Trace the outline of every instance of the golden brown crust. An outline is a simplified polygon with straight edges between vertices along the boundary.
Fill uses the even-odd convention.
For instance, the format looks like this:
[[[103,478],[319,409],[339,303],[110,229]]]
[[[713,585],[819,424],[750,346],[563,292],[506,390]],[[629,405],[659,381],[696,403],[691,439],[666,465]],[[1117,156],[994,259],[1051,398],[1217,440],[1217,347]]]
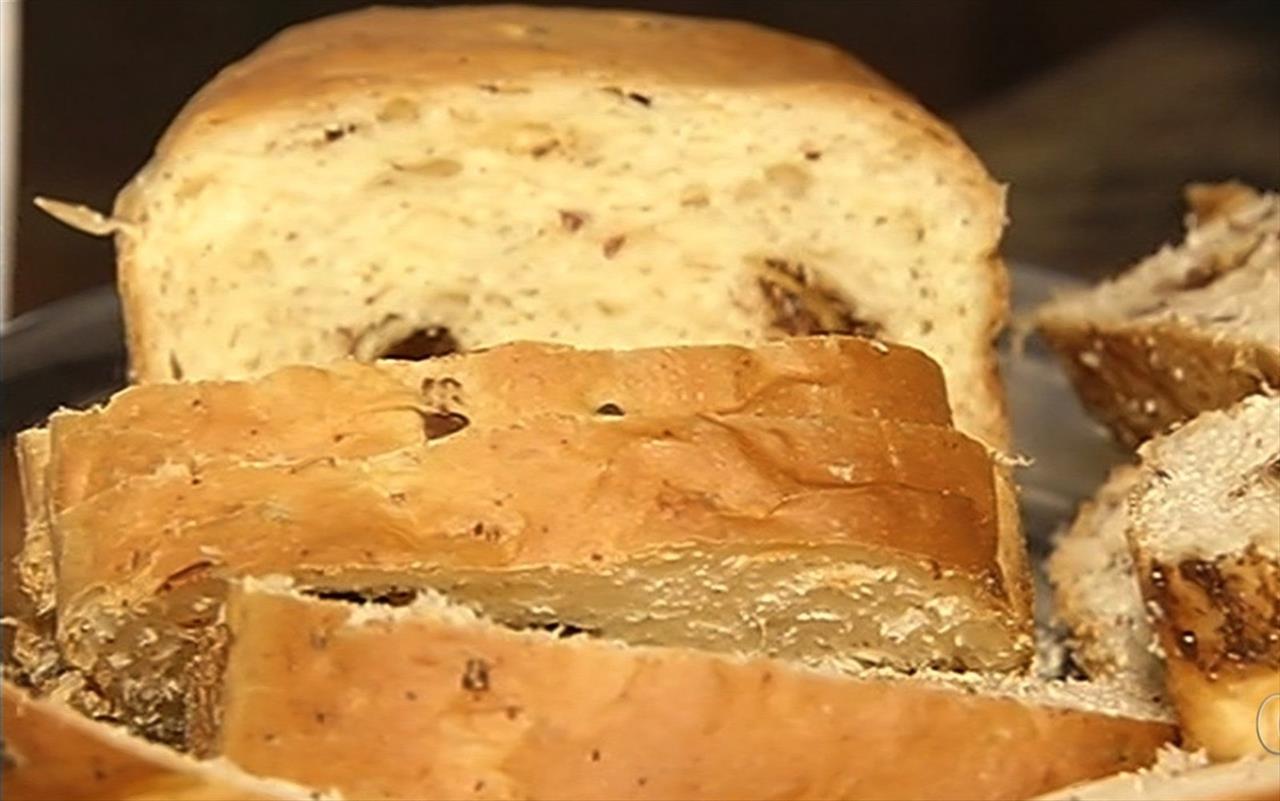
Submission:
[[[48,423],[59,479],[59,504],[66,505],[135,474],[148,473],[167,460],[232,455],[245,459],[333,457],[360,458],[422,443],[424,437],[442,437],[466,426],[491,427],[545,412],[606,417],[704,412],[782,416],[854,415],[949,425],[950,414],[940,369],[926,356],[909,348],[881,346],[861,339],[836,337],[788,340],[751,349],[733,346],[668,348],[618,352],[577,350],[560,346],[519,343],[470,354],[418,362],[341,363],[325,367],[287,367],[256,381],[147,385],[124,390],[98,411],[56,413]]]
[[[81,717],[70,709],[45,700],[35,699],[6,680],[3,685],[3,797],[15,801],[63,801],[74,798],[89,801],[136,801],[166,799],[193,801],[305,798],[313,797],[301,788],[258,780],[227,765],[200,764],[166,749],[132,737],[118,729]]]
[[[1074,319],[1045,317],[1039,321],[1041,332],[1057,352],[1081,400],[1090,413],[1110,427],[1120,440],[1132,446],[1204,410],[1224,408],[1269,386],[1280,386],[1280,352],[1273,347],[1235,343],[1194,327],[1168,320],[1089,325]]]
[[[285,464],[187,461],[179,451],[166,471],[111,487],[56,515],[62,546],[59,555],[59,607],[99,586],[115,586],[134,598],[145,598],[192,564],[219,564],[200,548],[221,548],[232,562],[277,570],[314,564],[318,570],[348,565],[403,566],[427,559],[463,566],[506,567],[606,563],[698,541],[773,542],[808,546],[845,541],[889,549],[982,577],[1006,592],[996,566],[996,501],[990,464],[982,446],[949,429],[856,418],[816,420],[705,416],[694,418],[622,418],[607,422],[560,417],[539,418],[506,429],[472,430],[372,462],[349,462],[323,457]]]
[[[1030,699],[1003,698],[907,679],[854,678],[804,671],[770,660],[736,660],[685,649],[633,648],[591,640],[519,634],[480,623],[413,612],[397,621],[350,622],[362,609],[279,594],[255,593],[236,596],[228,617],[233,637],[223,714],[222,751],[254,768],[339,787],[355,797],[424,798],[757,798],[762,799],[1021,798],[1069,783],[1147,764],[1173,732],[1168,725],[1042,705]],[[359,682],[360,693],[337,691]]]

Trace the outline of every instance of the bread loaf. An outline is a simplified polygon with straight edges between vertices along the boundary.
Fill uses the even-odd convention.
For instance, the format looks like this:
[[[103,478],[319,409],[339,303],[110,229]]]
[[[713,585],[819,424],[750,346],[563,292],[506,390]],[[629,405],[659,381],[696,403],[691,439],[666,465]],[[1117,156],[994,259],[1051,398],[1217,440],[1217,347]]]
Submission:
[[[314,584],[362,582],[376,593],[423,586],[449,590],[505,619],[744,652],[775,653],[812,661],[841,659],[904,667],[1018,669],[1029,658],[1025,590],[1003,572],[997,546],[999,503],[986,450],[951,429],[863,418],[702,417],[593,419],[542,416],[507,428],[469,428],[450,437],[361,461],[323,457],[269,462],[185,461],[181,452],[153,474],[137,476],[59,509],[52,519],[57,562],[58,638],[69,660],[123,700],[138,725],[170,725],[162,701],[174,698],[192,672],[190,657],[175,659],[175,647],[193,653],[208,643],[190,643],[217,617],[224,578],[284,571]]]
[[[1006,275],[996,250],[1004,220],[1003,193],[955,134],[862,65],[829,46],[741,23],[639,13],[502,6],[420,9],[379,7],[290,28],[204,87],[168,129],[150,162],[119,196],[112,221],[86,227],[115,231],[132,368],[139,381],[243,377],[293,363],[394,354],[424,356],[524,339],[606,348],[757,341],[799,334],[872,334],[917,346],[937,360],[947,375],[959,428],[999,448],[1008,434],[992,344],[1006,313]]]
[[[84,801],[266,801],[270,799],[317,799],[339,796],[316,793],[289,782],[252,777],[224,760],[200,762],[128,735],[123,730],[84,718],[70,709],[49,701],[37,699],[6,680],[3,684],[3,718],[4,722],[2,796],[13,801],[64,801],[75,798]]]
[[[1186,741],[1194,748],[1204,747],[1215,760],[1280,750],[1280,601],[1280,398],[1254,396],[1227,410],[1208,412],[1170,434],[1150,440],[1141,448],[1142,476],[1133,496],[1129,533],[1144,594],[1157,614],[1155,627],[1167,657],[1168,693],[1177,711]]]
[[[1036,324],[1059,355],[1085,406],[1131,445],[1203,411],[1226,407],[1262,388],[1280,386],[1280,195],[1258,194],[1238,186],[1195,189],[1191,198],[1199,198],[1199,213],[1192,217],[1185,241],[1177,248],[1165,248],[1112,281],[1058,299],[1037,312]]]
[[[317,600],[290,591],[282,581],[247,582],[231,601],[227,616],[231,643],[220,702],[220,732],[213,749],[254,769],[340,789],[353,797],[422,798],[936,799],[1022,798],[1071,782],[1148,764],[1173,731],[1156,710],[1089,693],[1089,688],[1024,681],[952,681],[872,672],[850,675],[806,669],[777,660],[733,658],[690,649],[635,646],[589,637],[509,630],[435,596],[420,596],[406,608]]]

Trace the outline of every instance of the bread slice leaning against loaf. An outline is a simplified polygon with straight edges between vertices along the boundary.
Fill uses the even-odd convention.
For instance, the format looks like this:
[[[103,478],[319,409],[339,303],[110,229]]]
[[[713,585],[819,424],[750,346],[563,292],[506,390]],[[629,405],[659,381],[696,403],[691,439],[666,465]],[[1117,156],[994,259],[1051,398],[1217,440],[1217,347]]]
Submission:
[[[65,801],[72,798],[87,801],[263,801],[267,800],[341,798],[334,794],[322,794],[280,779],[265,779],[245,773],[226,760],[198,761],[137,738],[115,727],[84,718],[68,707],[32,696],[6,679],[3,684],[3,771],[0,775],[0,792],[10,801]]]
[[[1129,518],[1128,498],[1141,477],[1138,467],[1126,464],[1116,467],[1092,500],[1083,503],[1075,519],[1057,541],[1046,566],[1053,589],[1054,615],[1068,629],[1070,655],[1075,665],[1091,679],[1117,682],[1139,696],[1158,702],[1165,696],[1164,666],[1140,588],[1128,537]]]
[[[1023,798],[1068,783],[1148,764],[1174,731],[1152,708],[1120,704],[1076,686],[1025,681],[952,681],[874,672],[846,675],[763,658],[738,658],[685,648],[637,646],[614,640],[511,630],[429,593],[402,607],[320,600],[293,591],[285,580],[246,581],[233,595],[227,614],[230,644],[221,697],[207,696],[208,715],[221,721],[211,749],[255,769],[339,789],[357,798],[513,798],[848,799]]]
[[[1059,355],[1085,406],[1127,443],[1134,444],[1204,410],[1223,408],[1262,388],[1280,386],[1280,194],[1257,193],[1237,185],[1193,187],[1188,193],[1195,211],[1185,241],[1177,247],[1167,247],[1120,276],[1097,287],[1064,296],[1038,311],[1035,320],[1039,330]]]
[[[80,220],[85,228],[115,232],[132,367],[138,381],[244,377],[287,364],[398,354],[421,356],[527,338],[600,348],[758,341],[798,334],[861,333],[918,346],[943,365],[960,429],[1000,448],[1008,435],[992,342],[1006,315],[1007,279],[997,249],[1004,218],[1003,193],[956,134],[854,59],[827,45],[742,23],[631,12],[505,7],[379,8],[328,18],[289,29],[220,74],[191,100],[161,140],[151,161],[119,196],[112,221]]]
[[[1273,801],[1280,796],[1280,757],[1270,755],[1249,757],[1222,764],[1210,765],[1186,756],[1175,756],[1173,760],[1190,763],[1185,765],[1166,766],[1166,753],[1182,754],[1176,751],[1163,751],[1159,762],[1153,767],[1075,786],[1043,795],[1036,801]]]
[[[1155,627],[1166,655],[1168,691],[1190,747],[1206,749],[1214,759],[1228,759],[1280,748],[1280,398],[1254,396],[1225,411],[1208,412],[1168,435],[1151,440],[1141,448],[1142,478],[1131,500],[1130,536],[1143,592],[1156,613]]]
[[[594,418],[544,416],[503,428],[469,428],[451,436],[367,459],[313,458],[259,462],[224,458],[184,464],[180,456],[157,471],[104,488],[51,516],[57,566],[57,637],[71,665],[89,671],[130,709],[131,721],[181,734],[165,707],[192,684],[202,632],[213,635],[226,577],[285,571],[316,586],[359,584],[376,596],[422,586],[447,590],[505,620],[525,625],[566,626],[647,641],[685,642],[728,651],[776,653],[810,661],[847,661],[898,666],[1019,670],[1030,658],[1026,616],[1003,579],[997,547],[999,502],[986,449],[951,429],[863,418],[705,416]]]

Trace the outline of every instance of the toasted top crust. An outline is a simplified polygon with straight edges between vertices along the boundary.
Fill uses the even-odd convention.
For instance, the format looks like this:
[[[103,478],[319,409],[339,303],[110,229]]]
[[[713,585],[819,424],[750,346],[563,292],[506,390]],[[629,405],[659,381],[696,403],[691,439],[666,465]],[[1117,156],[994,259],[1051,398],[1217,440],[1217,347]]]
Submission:
[[[151,471],[167,461],[234,455],[243,459],[361,458],[419,444],[470,426],[493,427],[545,412],[601,417],[676,415],[696,412],[781,416],[853,415],[946,425],[951,421],[941,373],[936,364],[918,351],[852,338],[791,339],[753,349],[731,346],[668,348],[618,352],[577,350],[560,346],[518,343],[481,352],[417,362],[340,363],[327,367],[289,367],[254,381],[145,385],[123,390],[102,407],[83,412],[59,411],[48,422],[60,506],[131,476]]]
[[[918,679],[840,676],[762,659],[738,660],[689,649],[630,647],[614,642],[508,631],[428,598],[398,610],[315,601],[280,591],[253,590],[235,595],[227,614],[233,642],[225,682],[221,750],[248,765],[341,788],[359,797],[600,798],[765,799],[1018,798],[1123,765],[1148,764],[1171,730],[1162,724],[1055,705],[1043,699],[1006,697]],[[911,760],[928,753],[929,770],[912,769]],[[359,681],[361,693],[329,692]]]
[[[251,777],[225,761],[199,762],[131,736],[120,729],[79,716],[70,709],[49,701],[36,699],[6,680],[3,685],[3,797],[28,801],[62,801],[73,798],[89,801],[138,801],[168,799],[175,801],[255,801],[271,799],[316,799],[323,796],[288,782]]]
[[[373,82],[407,85],[489,82],[523,78],[532,73],[572,76],[588,74],[603,82],[637,80],[746,88],[822,86],[825,90],[881,96],[957,151],[956,155],[977,164],[955,136],[880,76],[831,45],[742,22],[636,12],[505,5],[480,7],[465,6],[424,9],[377,7],[323,18],[286,29],[257,50],[252,56],[225,69],[194,97],[169,129],[157,150],[162,156],[197,144],[201,134],[218,126],[292,103],[313,103]]]
[[[980,577],[999,595],[1011,590],[996,561],[996,502],[991,464],[980,445],[949,429],[856,418],[818,420],[704,416],[692,418],[624,418],[605,422],[563,417],[536,418],[505,429],[474,430],[370,460],[346,461],[326,457],[282,462],[186,461],[180,453],[154,474],[115,484],[63,508],[53,522],[59,543],[59,604],[106,586],[122,597],[144,598],[197,568],[244,570],[350,566],[402,568],[419,562],[493,568],[604,564],[706,541],[730,541],[748,547],[809,547],[845,543],[890,549]]]

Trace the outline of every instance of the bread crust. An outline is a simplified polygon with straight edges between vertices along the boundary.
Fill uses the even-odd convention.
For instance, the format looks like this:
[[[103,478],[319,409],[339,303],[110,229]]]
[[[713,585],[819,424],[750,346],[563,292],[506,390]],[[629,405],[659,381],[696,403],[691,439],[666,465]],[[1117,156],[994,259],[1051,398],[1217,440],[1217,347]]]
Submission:
[[[1111,429],[1122,442],[1131,447],[1205,410],[1225,408],[1249,395],[1280,385],[1280,347],[1234,342],[1176,319],[1140,320],[1118,323],[1085,323],[1075,318],[1044,316],[1040,322],[1040,331],[1061,357],[1061,363],[1087,410]]]
[[[602,86],[691,85],[783,95],[798,103],[810,101],[862,106],[891,130],[905,152],[929,152],[957,175],[956,183],[972,201],[972,227],[992,243],[985,274],[990,300],[968,313],[983,318],[979,351],[994,340],[1004,325],[1008,306],[1007,274],[996,250],[1003,224],[1003,192],[954,132],[856,60],[831,46],[743,23],[628,12],[493,6],[421,9],[376,8],[318,20],[286,30],[241,61],[226,68],[190,101],[159,143],[153,161],[118,195],[115,208],[120,283],[134,378],[144,383],[172,378],[168,353],[158,345],[158,322],[151,319],[142,291],[146,283],[135,258],[136,226],[142,219],[151,177],[172,167],[228,127],[377,91],[413,93],[444,85],[502,85],[530,79],[577,81],[585,74]],[[1007,447],[1009,434],[993,347],[971,392],[980,399],[964,404],[971,431],[994,447]]]
[[[628,647],[609,642],[521,633],[441,614],[389,613],[275,593],[239,593],[232,600],[228,618],[233,641],[225,687],[220,750],[252,768],[339,787],[355,797],[424,798],[757,798],[762,799],[1023,798],[1059,785],[1149,763],[1173,731],[1165,724],[1046,705],[1031,699],[990,695],[918,679],[844,676],[801,670],[767,659],[738,660],[685,649]],[[359,681],[361,692],[332,692]],[[912,769],[912,761],[925,758],[929,769]]]
[[[251,777],[227,763],[201,763],[129,735],[119,729],[84,718],[68,708],[47,700],[36,699],[7,680],[3,684],[4,742],[3,797],[28,801],[62,801],[73,798],[89,801],[138,801],[168,799],[175,801],[257,801],[317,798],[301,787]]]
[[[1123,774],[1053,792],[1039,797],[1037,801],[1167,801],[1271,801],[1280,796],[1280,762],[1277,757],[1267,756],[1167,773],[1160,771],[1158,767],[1149,771]]]

